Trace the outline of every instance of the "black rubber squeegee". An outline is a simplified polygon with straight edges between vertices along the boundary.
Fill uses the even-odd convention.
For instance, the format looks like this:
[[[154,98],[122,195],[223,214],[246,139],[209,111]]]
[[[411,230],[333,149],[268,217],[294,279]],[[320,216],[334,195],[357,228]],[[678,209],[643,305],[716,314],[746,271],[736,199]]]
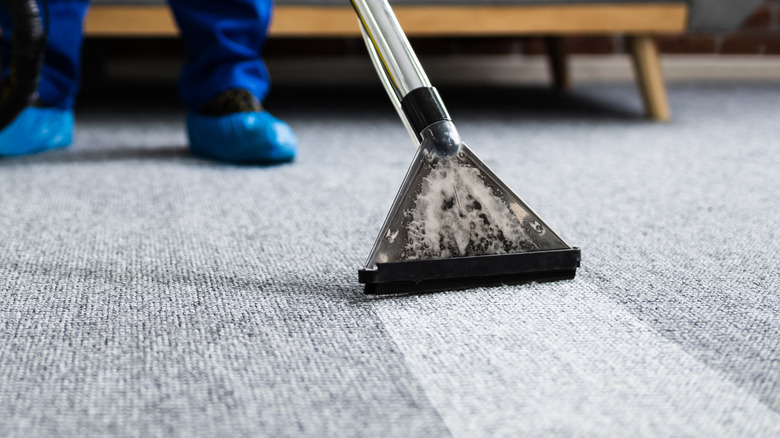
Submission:
[[[359,279],[368,294],[388,294],[426,292],[539,281],[548,281],[573,278],[580,263],[580,250],[568,245],[555,233],[463,143],[437,91],[430,83],[386,0],[351,0],[360,20],[364,39],[379,77],[418,149],[365,265],[359,272]]]

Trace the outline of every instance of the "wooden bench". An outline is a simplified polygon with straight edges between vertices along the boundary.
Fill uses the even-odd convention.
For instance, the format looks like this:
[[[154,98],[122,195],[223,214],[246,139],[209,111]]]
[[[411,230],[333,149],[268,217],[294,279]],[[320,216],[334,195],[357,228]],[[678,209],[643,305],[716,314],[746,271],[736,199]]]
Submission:
[[[513,36],[536,35],[545,36],[554,86],[563,89],[568,88],[570,81],[562,37],[568,35],[607,34],[623,34],[635,68],[637,81],[648,117],[661,121],[669,119],[670,113],[658,54],[653,35],[665,33],[680,33],[686,31],[689,11],[687,3],[671,2],[667,3],[645,3],[561,4],[545,6],[517,5],[433,6],[399,5],[393,7],[406,34],[411,37],[484,36]],[[86,36],[117,37],[144,37],[177,36],[178,29],[167,6],[144,6],[93,4],[85,22]],[[275,6],[273,21],[269,31],[270,37],[358,37],[360,33],[355,13],[350,6],[306,6],[282,4]]]

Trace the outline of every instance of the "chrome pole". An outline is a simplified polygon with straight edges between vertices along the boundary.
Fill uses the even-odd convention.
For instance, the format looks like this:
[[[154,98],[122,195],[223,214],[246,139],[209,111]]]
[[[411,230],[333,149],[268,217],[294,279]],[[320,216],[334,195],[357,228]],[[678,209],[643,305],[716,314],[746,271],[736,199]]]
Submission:
[[[375,49],[383,69],[393,86],[397,100],[402,100],[410,91],[422,87],[430,87],[431,85],[397,20],[390,6],[386,0],[351,0],[371,44]]]
[[[414,131],[402,109],[401,102],[384,68],[380,57],[376,49],[372,43],[364,27],[361,25],[360,27],[363,38],[366,45],[369,56],[375,68],[379,75],[380,80],[392,103],[397,113],[416,147],[419,147],[420,140]]]

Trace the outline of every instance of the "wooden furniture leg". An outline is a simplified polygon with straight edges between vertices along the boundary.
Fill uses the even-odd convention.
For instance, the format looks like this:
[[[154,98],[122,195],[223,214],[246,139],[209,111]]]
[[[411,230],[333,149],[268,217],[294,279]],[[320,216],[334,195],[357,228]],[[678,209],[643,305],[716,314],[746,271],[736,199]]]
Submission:
[[[631,35],[626,37],[626,45],[632,58],[638,84],[643,100],[647,116],[656,121],[667,121],[670,117],[670,111],[658,51],[654,39],[649,35]]]
[[[552,81],[554,88],[560,91],[564,91],[569,89],[571,84],[566,50],[564,37],[556,36],[551,36],[544,39]]]

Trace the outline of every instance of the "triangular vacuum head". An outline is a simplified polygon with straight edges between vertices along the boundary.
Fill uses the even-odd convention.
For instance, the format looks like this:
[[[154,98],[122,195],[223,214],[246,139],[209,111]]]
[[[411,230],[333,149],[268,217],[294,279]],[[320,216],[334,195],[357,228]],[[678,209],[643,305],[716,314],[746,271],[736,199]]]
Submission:
[[[423,140],[380,232],[364,268],[359,271],[359,281],[365,284],[366,294],[422,292],[573,278],[580,261],[580,250],[569,246],[557,235],[461,141],[451,121],[442,121],[428,127],[422,134]]]

